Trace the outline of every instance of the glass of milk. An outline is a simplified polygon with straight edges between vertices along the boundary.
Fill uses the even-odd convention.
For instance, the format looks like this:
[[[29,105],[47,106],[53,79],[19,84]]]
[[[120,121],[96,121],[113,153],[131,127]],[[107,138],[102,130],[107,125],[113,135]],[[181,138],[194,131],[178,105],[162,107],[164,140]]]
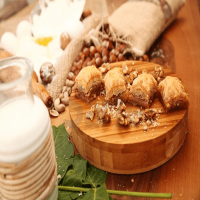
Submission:
[[[30,60],[20,57],[14,57],[6,59],[0,61],[0,163],[18,163],[22,162],[35,152],[44,142],[48,135],[51,130],[51,124],[49,114],[47,108],[39,98],[33,94],[32,83],[31,81],[33,69],[33,65]],[[57,193],[52,197],[52,199],[56,199]]]

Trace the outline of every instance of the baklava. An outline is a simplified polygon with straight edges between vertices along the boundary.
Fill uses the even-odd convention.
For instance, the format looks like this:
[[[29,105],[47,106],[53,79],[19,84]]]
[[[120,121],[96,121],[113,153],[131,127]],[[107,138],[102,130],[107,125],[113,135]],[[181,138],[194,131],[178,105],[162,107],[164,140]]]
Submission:
[[[74,91],[76,96],[88,103],[89,102],[96,98],[98,96],[99,96],[104,87],[104,81],[103,81],[101,72],[94,66],[89,66],[84,68],[79,72],[79,73],[76,78],[75,81]]]
[[[104,79],[105,85],[106,95],[105,99],[108,103],[112,104],[116,104],[118,99],[120,98],[120,95],[126,91],[126,85],[122,71],[122,68],[115,68],[109,71],[108,71]]]
[[[159,83],[158,88],[160,99],[164,107],[166,112],[168,112],[173,109],[177,108],[178,109],[188,108],[189,104],[189,99],[188,95],[185,90],[185,88],[180,80],[176,77],[167,76],[164,80]]]
[[[145,73],[139,75],[138,76],[135,80],[134,78],[134,80],[131,87],[130,88],[130,96],[129,103],[133,104],[134,105],[142,106],[144,108],[150,108],[151,105],[155,96],[157,89],[157,82],[154,77],[151,74]]]

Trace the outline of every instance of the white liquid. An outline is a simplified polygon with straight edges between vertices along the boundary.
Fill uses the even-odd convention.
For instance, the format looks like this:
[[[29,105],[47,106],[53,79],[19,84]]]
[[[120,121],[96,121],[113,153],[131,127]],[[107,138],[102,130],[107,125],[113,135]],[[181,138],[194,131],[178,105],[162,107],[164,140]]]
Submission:
[[[39,148],[46,138],[50,129],[50,121],[47,109],[43,103],[38,97],[34,96],[34,103],[29,99],[25,97],[15,98],[0,105],[0,162],[6,162],[19,163],[30,155]]]

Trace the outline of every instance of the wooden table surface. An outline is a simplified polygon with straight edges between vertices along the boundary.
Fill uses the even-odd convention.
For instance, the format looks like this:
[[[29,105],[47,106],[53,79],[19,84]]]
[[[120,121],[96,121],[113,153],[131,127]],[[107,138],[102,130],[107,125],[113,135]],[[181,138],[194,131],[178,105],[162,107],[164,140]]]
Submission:
[[[169,66],[183,81],[187,87],[190,99],[190,104],[188,120],[188,134],[184,144],[176,155],[169,161],[160,167],[145,173],[132,175],[119,175],[108,173],[106,184],[107,189],[146,192],[174,193],[172,200],[200,200],[200,108],[199,110],[200,103],[200,15],[198,7],[198,0],[187,0],[186,4],[180,12],[177,18],[169,28],[162,34],[163,48],[170,46],[169,54],[173,54],[168,61],[163,64]],[[66,111],[57,118],[51,119],[53,125],[57,126],[64,122],[66,127],[71,124],[68,113],[68,108]],[[109,13],[111,13],[122,4],[125,0],[107,0]],[[16,15],[9,19],[13,21],[21,16],[27,15],[30,11],[31,6],[28,6]],[[113,195],[113,199],[120,200],[143,200],[144,198],[121,196]],[[0,26],[0,34],[1,36],[2,26]],[[69,128],[69,132],[74,131]]]

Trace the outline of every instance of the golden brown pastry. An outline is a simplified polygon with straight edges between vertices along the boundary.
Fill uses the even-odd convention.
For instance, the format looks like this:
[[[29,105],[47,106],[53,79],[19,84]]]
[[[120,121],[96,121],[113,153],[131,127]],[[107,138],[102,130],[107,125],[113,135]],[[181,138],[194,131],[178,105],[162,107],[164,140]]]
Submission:
[[[100,93],[104,86],[104,81],[103,81],[101,72],[94,66],[89,66],[82,69],[77,76],[75,80],[75,85],[74,87],[75,95],[85,101],[85,102],[89,102],[96,98],[96,96],[100,95]]]
[[[188,95],[185,91],[185,89],[183,85],[180,80],[176,77],[167,76],[164,80],[159,83],[158,88],[159,93],[161,98],[161,101],[164,107],[166,112],[176,108],[180,109],[184,108],[188,108],[189,104],[189,99]]]
[[[124,77],[121,68],[115,68],[111,70],[106,74],[106,75],[104,79],[105,85],[106,95],[105,100],[112,104],[116,104],[117,103],[117,99],[121,97],[120,96],[124,91],[125,93],[126,89]]]
[[[149,108],[151,105],[153,101],[155,94],[157,90],[157,82],[154,77],[150,74],[146,73],[142,73],[144,74],[140,74],[136,79],[135,78],[132,85],[130,89],[130,97],[129,102],[134,105],[142,106],[144,108]]]

